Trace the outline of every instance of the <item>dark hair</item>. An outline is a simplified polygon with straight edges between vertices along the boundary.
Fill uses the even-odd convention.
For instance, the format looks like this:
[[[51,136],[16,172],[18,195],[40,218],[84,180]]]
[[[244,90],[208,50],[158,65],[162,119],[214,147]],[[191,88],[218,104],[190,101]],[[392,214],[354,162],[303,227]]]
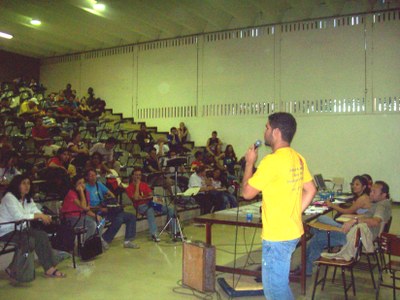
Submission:
[[[383,181],[379,181],[379,179],[377,182],[376,180],[374,184],[382,186],[381,187],[381,191],[382,193],[386,193],[386,199],[390,199],[389,187],[387,183]]]
[[[363,190],[362,194],[366,194],[369,195],[370,190],[368,186],[368,180],[364,177],[360,175],[355,175],[357,176],[354,176],[351,182],[353,184],[356,180],[360,181],[361,185],[365,187],[364,192]]]
[[[20,174],[13,177],[7,188],[6,193],[9,192],[15,196],[19,201],[21,197],[20,186],[23,180],[28,179],[30,182],[31,184],[31,180],[28,174],[26,173],[25,173],[21,175]],[[25,199],[28,203],[31,202],[32,196],[32,190],[31,188],[26,196],[25,194]]]
[[[217,134],[217,131],[212,131],[212,134]]]
[[[69,150],[65,148],[61,147],[63,148],[59,148],[56,153],[56,156],[60,156],[62,154],[66,152],[69,152]]]
[[[205,171],[206,169],[206,167],[204,166],[198,166],[195,171],[197,175],[198,174],[199,174]]]
[[[15,151],[14,150],[10,150],[6,152],[5,152],[3,156],[1,158],[0,165],[4,165],[6,167],[10,159],[15,158],[19,158],[19,154]]]
[[[97,152],[93,152],[91,156],[91,160],[92,159],[96,156],[98,156],[101,163],[103,160],[103,155],[100,153],[96,151]]]
[[[170,130],[172,133],[172,130],[177,130],[177,128],[175,127],[171,127]]]
[[[295,119],[291,114],[283,112],[279,112],[268,116],[268,120],[272,129],[278,128],[281,131],[282,139],[290,144],[295,134],[297,128],[297,124]]]
[[[136,172],[138,171],[143,172],[141,167],[135,166],[137,167],[134,167],[131,173],[131,176]]]
[[[232,145],[230,144],[228,144],[225,149],[225,157],[226,157],[228,153],[227,151],[230,146],[232,149],[232,158],[233,156],[236,160],[237,158],[235,152]]]
[[[95,172],[93,173],[97,174],[96,170],[92,168],[90,168],[86,170],[85,174],[86,178],[88,176],[90,172]]]
[[[117,139],[113,137],[109,137],[106,141],[107,144],[116,144],[117,143]]]
[[[85,179],[84,175],[81,173],[78,174],[71,179],[71,189],[75,190],[76,191],[75,187],[77,182],[82,179]]]
[[[203,152],[201,151],[196,151],[194,156],[196,157],[194,158],[198,158],[200,155],[202,157],[203,156]]]
[[[361,176],[367,179],[367,180],[372,182],[372,177],[368,174],[362,174]]]

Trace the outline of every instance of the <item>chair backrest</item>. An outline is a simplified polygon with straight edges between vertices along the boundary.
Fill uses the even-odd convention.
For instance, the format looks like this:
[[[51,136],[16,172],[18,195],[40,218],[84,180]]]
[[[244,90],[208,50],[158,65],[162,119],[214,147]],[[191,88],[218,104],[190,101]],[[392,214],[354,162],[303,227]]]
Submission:
[[[380,247],[382,252],[387,254],[390,256],[400,256],[400,236],[384,232],[381,234],[380,241]]]
[[[382,232],[386,233],[390,233],[389,232],[391,225],[392,220],[392,216],[390,216],[389,220],[384,224]]]

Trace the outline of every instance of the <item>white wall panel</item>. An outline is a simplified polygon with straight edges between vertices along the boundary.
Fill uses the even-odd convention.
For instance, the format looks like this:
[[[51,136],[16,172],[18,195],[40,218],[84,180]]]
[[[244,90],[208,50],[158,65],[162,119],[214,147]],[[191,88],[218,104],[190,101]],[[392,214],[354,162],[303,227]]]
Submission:
[[[265,34],[257,37],[238,38],[204,42],[202,62],[202,69],[201,88],[203,97],[200,104],[254,102],[271,100],[275,98],[274,87],[274,35],[269,35]]]
[[[400,67],[400,19],[388,20],[384,22],[377,22],[373,24],[373,28],[372,41],[373,45],[372,70],[373,97],[385,97],[389,96],[391,97],[400,95],[399,73]]]
[[[99,57],[95,59],[88,59],[82,60],[81,78],[82,96],[87,92],[88,87],[93,87],[96,96],[106,100],[107,104],[107,108],[113,108],[113,112],[124,113],[125,117],[132,117],[132,106],[134,94],[133,87],[133,53],[128,53],[126,54],[120,54],[116,55]]]
[[[138,51],[137,65],[138,71],[137,83],[138,89],[138,108],[157,107],[168,107],[182,105],[192,105],[196,103],[197,95],[197,53],[196,44],[173,47],[164,47],[148,50],[142,50]]]
[[[71,83],[73,89],[77,90],[78,95],[80,92],[81,77],[80,70],[80,61],[71,61],[69,62],[50,64],[41,65],[40,72],[40,81],[44,84],[47,89],[47,93],[54,92],[58,92],[63,89],[65,89],[67,83]]]
[[[364,97],[365,89],[365,58],[364,35],[364,24],[353,26],[344,26],[336,28],[329,28],[298,31],[283,32],[281,42],[281,52],[280,56],[281,68],[281,93],[283,101],[295,99],[295,100],[336,99],[360,98]]]

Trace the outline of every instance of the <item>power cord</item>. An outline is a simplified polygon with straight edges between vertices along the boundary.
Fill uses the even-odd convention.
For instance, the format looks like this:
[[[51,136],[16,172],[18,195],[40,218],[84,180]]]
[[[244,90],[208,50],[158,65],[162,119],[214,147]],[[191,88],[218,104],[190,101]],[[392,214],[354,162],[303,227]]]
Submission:
[[[220,294],[218,291],[212,292],[201,292],[185,285],[183,285],[182,280],[178,280],[177,283],[178,287],[175,287],[172,289],[174,293],[187,296],[192,296],[198,299],[206,300],[210,300],[214,299],[214,293],[216,296],[216,300],[220,300],[222,299]]]

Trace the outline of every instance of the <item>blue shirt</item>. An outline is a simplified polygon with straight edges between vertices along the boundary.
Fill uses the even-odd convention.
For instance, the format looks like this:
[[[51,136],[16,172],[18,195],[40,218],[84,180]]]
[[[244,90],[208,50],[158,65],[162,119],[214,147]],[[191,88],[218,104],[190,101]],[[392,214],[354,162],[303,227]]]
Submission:
[[[104,199],[104,195],[108,193],[109,189],[102,183],[98,181],[97,182],[97,187],[96,184],[94,185],[93,186],[88,183],[86,183],[86,191],[89,193],[90,197],[90,206],[99,206],[100,204]]]

